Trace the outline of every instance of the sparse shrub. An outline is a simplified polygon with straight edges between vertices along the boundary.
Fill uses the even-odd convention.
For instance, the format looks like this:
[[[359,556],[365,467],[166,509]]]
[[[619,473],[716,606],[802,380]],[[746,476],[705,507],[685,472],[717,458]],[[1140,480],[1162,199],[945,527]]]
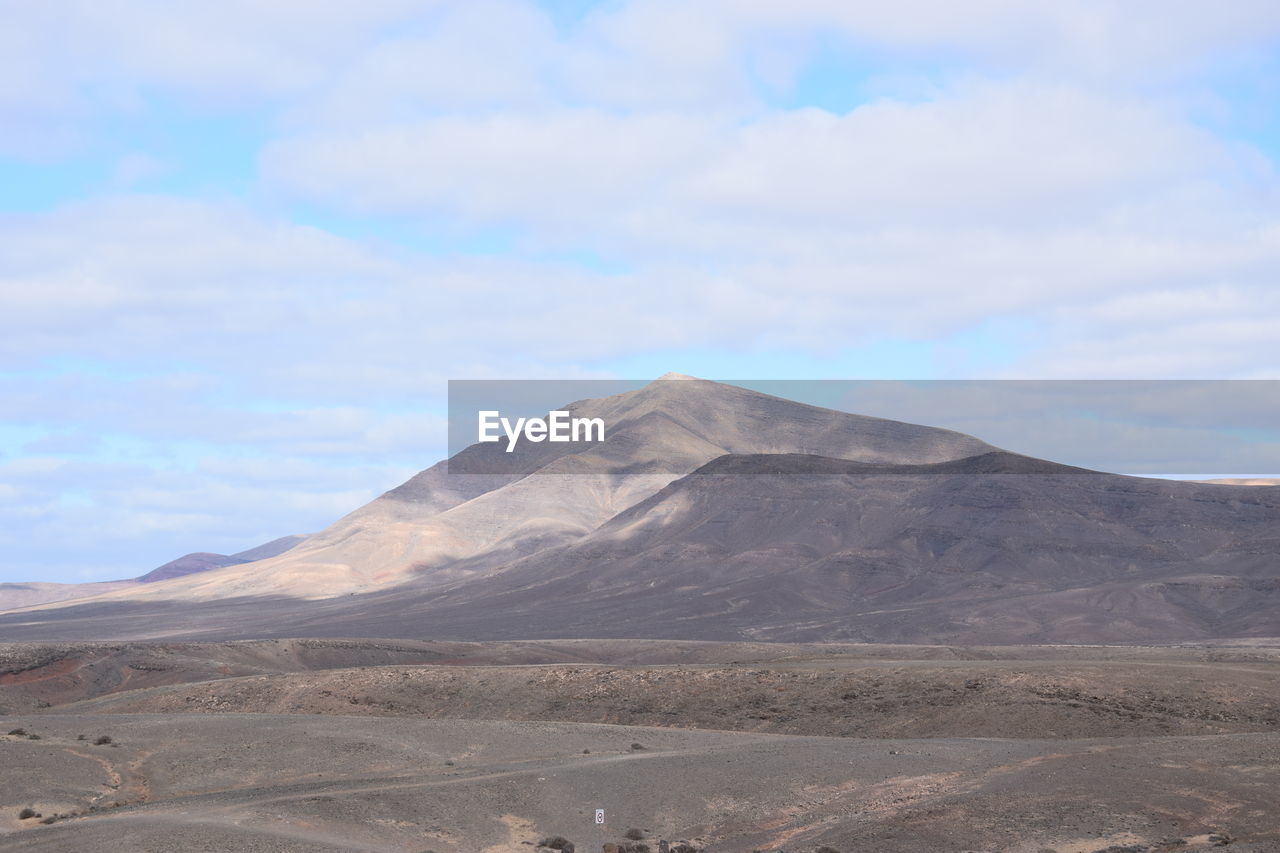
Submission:
[[[447,766],[454,766],[455,764],[456,763],[452,760],[447,760],[443,763]]]
[[[815,850],[815,853],[840,853],[836,849],[827,845],[822,845]]]
[[[573,853],[574,845],[562,836],[555,836],[544,839],[537,846],[550,849],[563,851],[565,853]]]
[[[645,749],[645,745],[638,743],[632,743],[630,747],[631,751],[640,751]]]
[[[38,735],[33,733],[26,736],[30,740],[38,740],[43,739]]]
[[[63,816],[59,814],[55,814],[44,818],[39,823],[47,825],[52,824]]]
[[[106,735],[102,735],[97,738],[94,742],[95,745],[105,745],[112,744],[113,740],[110,736]]]
[[[646,843],[635,841],[627,842],[622,845],[622,853],[651,853],[651,849]]]
[[[584,754],[589,754],[591,750],[583,748],[585,749],[581,752]]]
[[[35,818],[40,816],[35,810],[29,807],[25,807],[19,812],[18,817],[21,820],[25,820]]]
[[[79,734],[77,737],[78,742],[79,741],[83,741],[87,740],[87,736],[83,734]]]
[[[685,842],[681,842],[671,847],[671,853],[702,853],[699,849]]]
[[[22,728],[16,728],[11,730],[6,734],[13,736],[24,736],[28,733]]]
[[[642,830],[635,828],[631,828],[624,833],[624,837],[630,840],[639,840],[643,838],[644,834]]]

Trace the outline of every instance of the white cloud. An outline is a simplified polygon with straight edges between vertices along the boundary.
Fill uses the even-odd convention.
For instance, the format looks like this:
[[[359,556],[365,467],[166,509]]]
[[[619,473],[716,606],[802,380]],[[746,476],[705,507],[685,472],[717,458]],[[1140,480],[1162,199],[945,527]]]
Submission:
[[[471,0],[466,3],[439,4],[429,17],[401,34],[376,43],[346,66],[331,86],[319,90],[314,97],[290,111],[290,124],[311,123],[357,126],[369,120],[380,121],[392,116],[402,118],[440,111],[482,112],[500,106],[549,104],[546,76],[554,62],[558,45],[555,30],[547,15],[523,0]]]
[[[1263,0],[1239,0],[1230,4],[1109,0],[1051,4],[998,0],[960,4],[936,0],[916,0],[891,4],[862,0],[798,0],[784,4],[730,0],[636,0],[597,7],[582,23],[557,34],[546,13],[530,0],[334,0],[320,4],[298,0],[164,3],[159,0],[52,0],[41,3],[8,3],[0,43],[0,115],[7,125],[1,149],[38,158],[85,140],[84,127],[100,115],[139,113],[153,94],[170,96],[189,109],[233,110],[269,105],[295,122],[344,122],[408,116],[420,111],[568,102],[581,107],[754,114],[763,109],[761,85],[775,93],[788,89],[821,38],[837,38],[871,65],[930,63],[981,73],[1037,75],[1111,85],[1182,77],[1224,61],[1238,68],[1265,61],[1264,42],[1280,33],[1280,10]]]
[[[693,77],[692,90],[700,84],[699,65],[719,68],[732,62],[754,43],[820,32],[841,34],[853,48],[868,53],[882,51],[876,59],[892,61],[883,51],[916,51],[913,59],[937,57],[960,59],[993,70],[1045,73],[1118,82],[1169,78],[1187,73],[1215,54],[1247,52],[1280,33],[1280,10],[1265,0],[1244,0],[1230,4],[1209,5],[1191,0],[1085,0],[1073,3],[1028,3],[1021,0],[982,0],[960,4],[943,0],[907,0],[889,4],[860,0],[795,0],[786,4],[713,0],[693,5],[676,0],[636,0],[603,9],[587,22],[582,39],[604,46],[627,71],[665,69]],[[626,94],[632,89],[624,84],[618,89]]]
[[[1123,293],[1134,305],[1157,304],[1169,290],[1196,295],[1228,284],[1237,289],[1239,309],[1268,287],[1280,259],[1278,185],[1264,156],[1192,125],[1171,103],[1054,84],[970,81],[925,102],[878,101],[839,117],[817,110],[778,112],[744,122],[709,116],[569,111],[435,119],[354,134],[320,133],[277,143],[263,156],[265,173],[297,192],[362,211],[520,229],[531,247],[588,248],[630,260],[635,273],[610,280],[567,281],[554,288],[561,298],[538,313],[545,325],[610,326],[612,351],[591,348],[588,334],[579,348],[543,350],[552,359],[623,353],[641,339],[651,346],[715,345],[747,340],[802,349],[854,343],[885,333],[923,338],[955,332],[991,316],[1017,316],[1058,329],[1060,337],[1077,338],[1095,309]],[[1255,349],[1208,363],[1224,369],[1263,355]],[[507,292],[527,293],[523,279],[511,279]],[[485,320],[502,329],[501,312],[488,311]]]
[[[603,215],[614,222],[646,198],[661,199],[665,185],[678,181],[717,153],[716,125],[702,118],[667,113],[621,117],[593,110],[572,110],[547,113],[521,113],[474,117],[450,116],[360,132],[304,137],[275,143],[264,152],[264,168],[268,176],[303,194],[345,204],[365,213],[440,214],[483,226],[512,220],[546,229],[579,228]]]
[[[511,223],[554,243],[594,243],[646,253],[693,250],[779,254],[799,236],[903,227],[996,226],[1017,228],[1086,222],[1199,182],[1224,182],[1239,178],[1272,181],[1262,158],[1216,139],[1166,110],[1131,98],[1111,97],[1067,87],[987,84],[964,85],[936,101],[912,104],[880,100],[839,117],[816,109],[773,113],[748,122],[670,113],[627,115],[578,110],[432,119],[353,133],[322,133],[289,139],[270,145],[263,157],[264,174],[295,192],[369,214],[407,214],[463,220],[480,226]]]
[[[361,56],[382,29],[435,5],[424,0],[328,0],[322,4],[298,0],[193,0],[176,4],[157,0],[51,0],[38,3],[4,2],[4,27],[0,29],[0,119],[7,131],[0,135],[0,153],[43,159],[89,143],[86,127],[101,116],[142,113],[150,94],[170,95],[187,106],[229,110],[297,95],[323,83],[334,71]]]
[[[1266,85],[1267,41],[1280,34],[1280,7],[1268,2],[1027,2],[646,0],[603,4],[577,25],[557,27],[526,0],[374,0],[162,3],[157,0],[9,2],[0,36],[0,150],[43,159],[94,141],[94,124],[105,116],[153,117],[153,101],[246,117],[264,137],[260,185],[236,202],[115,194],[0,220],[0,420],[46,431],[0,469],[1,535],[34,542],[22,559],[89,566],[105,540],[121,544],[114,565],[141,571],[193,547],[228,550],[328,520],[433,459],[443,433],[431,409],[448,377],[589,376],[607,360],[663,351],[757,349],[826,354],[887,337],[946,342],[993,319],[1028,332],[1031,350],[1002,360],[1009,374],[1048,376],[1276,376],[1280,189],[1268,159],[1192,116],[1230,125],[1233,106],[1214,93],[1216,80]],[[294,200],[420,230],[437,242],[498,230],[515,236],[505,257],[422,252],[357,242],[262,211],[264,197],[285,210]],[[823,45],[845,52],[862,104],[844,114],[777,107]],[[149,143],[159,155],[110,153],[118,190],[184,157]],[[125,560],[126,535],[145,538],[150,558]]]

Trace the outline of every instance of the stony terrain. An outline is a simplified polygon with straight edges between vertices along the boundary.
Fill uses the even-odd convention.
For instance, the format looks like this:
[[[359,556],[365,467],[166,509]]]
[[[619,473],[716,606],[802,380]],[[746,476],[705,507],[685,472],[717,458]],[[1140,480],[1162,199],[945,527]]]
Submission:
[[[1280,675],[1274,667],[1128,664],[1070,664],[996,661],[935,663],[888,661],[869,664],[756,666],[632,666],[592,665],[371,667],[275,676],[262,675],[120,693],[67,706],[67,711],[103,713],[259,712],[521,720],[553,720],[858,737],[1067,737],[1254,732],[1280,732]]]
[[[9,784],[0,798],[7,835],[0,836],[0,850],[272,850],[419,851],[507,853],[558,835],[594,852],[636,827],[651,845],[661,837],[713,851],[789,850],[1008,851],[1195,850],[1229,839],[1234,850],[1270,850],[1280,843],[1272,796],[1280,780],[1280,739],[1273,735],[1101,740],[909,739],[867,740],[651,729],[587,724],[367,719],[288,715],[151,715],[104,717],[60,714],[0,721],[38,736],[0,738]],[[606,808],[607,825],[598,831],[591,818],[594,808]],[[23,807],[43,816],[19,821]],[[105,732],[112,744],[95,745]]]
[[[599,641],[444,643],[384,640],[294,640],[209,644],[81,644],[0,646],[0,766],[0,851],[154,850],[389,851],[456,853],[535,851],[537,842],[564,837],[580,852],[678,841],[708,852],[1000,851],[1069,853],[1280,849],[1280,649],[1264,642],[1176,647],[980,647]],[[593,809],[606,808],[607,825],[596,830]]]

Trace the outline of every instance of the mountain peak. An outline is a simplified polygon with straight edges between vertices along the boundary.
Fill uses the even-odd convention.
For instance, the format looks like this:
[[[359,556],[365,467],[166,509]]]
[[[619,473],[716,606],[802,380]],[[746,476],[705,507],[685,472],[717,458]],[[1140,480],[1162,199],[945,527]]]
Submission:
[[[654,381],[683,380],[696,380],[699,378],[696,377],[676,372],[666,372]]]

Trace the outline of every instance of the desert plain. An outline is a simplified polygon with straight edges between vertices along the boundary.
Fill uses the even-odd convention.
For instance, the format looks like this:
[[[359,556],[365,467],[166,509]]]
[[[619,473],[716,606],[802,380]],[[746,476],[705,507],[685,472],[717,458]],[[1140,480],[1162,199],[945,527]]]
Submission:
[[[755,851],[1013,851],[1069,853],[1280,849],[1280,645],[1266,642],[1156,646],[917,646],[588,640],[484,643],[321,639],[185,643],[166,642],[7,644],[0,648],[1,851],[131,850],[376,851],[503,853],[569,841],[575,851],[686,849],[740,853]]]

